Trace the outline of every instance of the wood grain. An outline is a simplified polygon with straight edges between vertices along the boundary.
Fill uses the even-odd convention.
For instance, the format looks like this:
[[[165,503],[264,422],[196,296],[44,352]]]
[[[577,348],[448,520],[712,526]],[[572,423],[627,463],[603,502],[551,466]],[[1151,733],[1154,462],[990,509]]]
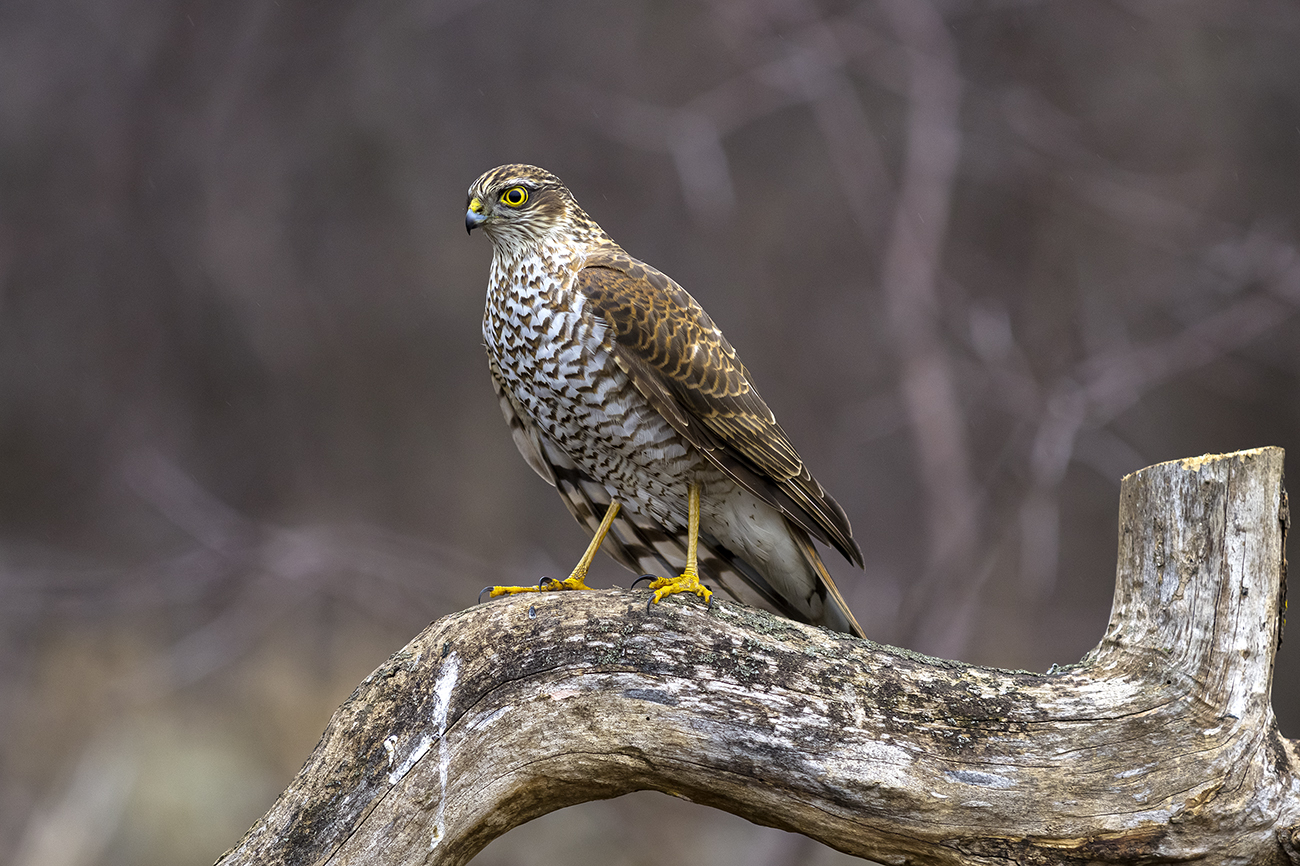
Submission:
[[[1279,636],[1286,514],[1281,449],[1268,448],[1156,465],[1125,478],[1121,490],[1117,582],[1111,622],[1102,641],[1081,662],[1043,674],[988,668],[928,657],[792,622],[737,604],[670,599],[647,613],[645,591],[553,593],[495,601],[440,619],[368,677],[338,711],[297,779],[220,864],[463,864],[495,837],[534,817],[580,802],[652,788],[818,839],[838,849],[887,864],[1128,863],[1294,864],[1300,803],[1296,742],[1280,737],[1269,702],[1273,659]]]

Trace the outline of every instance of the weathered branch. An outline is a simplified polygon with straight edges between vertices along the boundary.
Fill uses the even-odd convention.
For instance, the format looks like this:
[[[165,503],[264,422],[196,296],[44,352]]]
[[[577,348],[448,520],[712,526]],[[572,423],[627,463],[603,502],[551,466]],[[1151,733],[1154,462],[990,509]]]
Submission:
[[[363,682],[338,712],[297,779],[221,863],[463,864],[492,839],[527,820],[571,804],[646,789],[660,790],[818,839],[841,850],[887,863],[1295,863],[1300,823],[1297,744],[1279,736],[1270,704],[1271,674],[1279,630],[1285,518],[1281,449],[1264,449],[1153,466],[1123,480],[1114,613],[1104,639],[1081,663],[1044,674],[1000,670],[935,659],[793,623],[737,604],[670,600],[646,613],[646,592],[556,593],[498,601],[452,615],[433,624]]]

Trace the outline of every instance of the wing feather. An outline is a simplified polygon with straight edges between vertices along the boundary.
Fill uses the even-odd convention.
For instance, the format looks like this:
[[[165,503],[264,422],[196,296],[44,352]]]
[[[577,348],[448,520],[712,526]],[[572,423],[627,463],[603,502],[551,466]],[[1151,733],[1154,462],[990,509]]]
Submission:
[[[845,513],[810,473],[755,387],[733,348],[700,305],[687,292],[662,273],[620,251],[602,251],[589,256],[576,278],[576,285],[612,330],[615,360],[640,391],[674,428],[747,489],[782,511],[809,534],[837,548],[849,560],[861,567],[863,560]]]

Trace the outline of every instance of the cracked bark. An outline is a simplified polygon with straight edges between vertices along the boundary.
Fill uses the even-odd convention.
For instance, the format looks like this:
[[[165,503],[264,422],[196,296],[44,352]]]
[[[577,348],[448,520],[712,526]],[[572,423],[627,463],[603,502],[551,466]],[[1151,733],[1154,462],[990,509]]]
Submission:
[[[843,851],[889,864],[1152,863],[1295,864],[1300,837],[1297,743],[1279,735],[1270,703],[1272,667],[1281,625],[1286,512],[1281,449],[1270,448],[1161,464],[1126,477],[1122,485],[1116,593],[1107,634],[1081,662],[1041,674],[988,668],[932,658],[790,622],[741,605],[670,599],[647,614],[644,590],[514,596],[440,619],[368,677],[339,710],[296,780],[219,864],[460,864],[513,826],[565,806],[642,789],[659,790],[820,840]]]

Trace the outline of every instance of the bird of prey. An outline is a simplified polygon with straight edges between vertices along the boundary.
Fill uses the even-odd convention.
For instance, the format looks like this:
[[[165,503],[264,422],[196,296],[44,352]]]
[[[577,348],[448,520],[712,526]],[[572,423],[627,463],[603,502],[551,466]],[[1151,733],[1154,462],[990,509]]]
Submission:
[[[810,473],[756,389],[734,349],[701,306],[673,280],[627,253],[586,214],[557,176],[531,165],[511,164],[486,171],[468,190],[466,228],[482,228],[493,244],[483,330],[492,378],[516,445],[528,464],[558,491],[573,516],[593,533],[591,544],[567,580],[544,579],[538,587],[490,587],[491,594],[587,588],[584,577],[599,546],[632,571],[665,574],[651,582],[651,605],[672,594],[687,592],[709,601],[711,592],[699,579],[713,580],[734,597],[745,584],[774,610],[790,618],[864,636],[811,541],[818,538],[861,568],[863,560],[846,515]]]

